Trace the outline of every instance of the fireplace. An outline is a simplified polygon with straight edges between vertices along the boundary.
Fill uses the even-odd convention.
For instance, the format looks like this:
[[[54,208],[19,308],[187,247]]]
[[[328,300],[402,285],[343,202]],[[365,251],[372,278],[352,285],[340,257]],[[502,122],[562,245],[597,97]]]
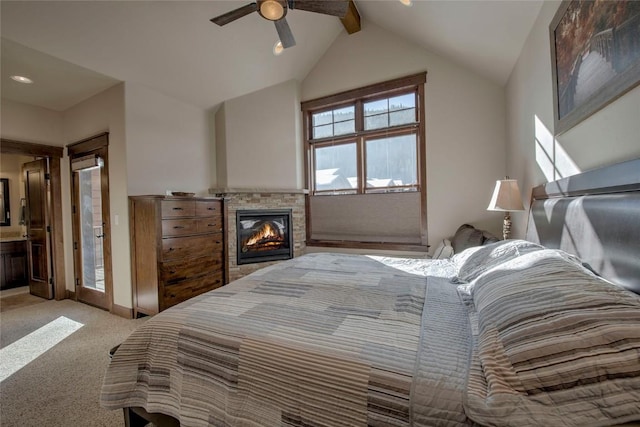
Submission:
[[[281,210],[240,210],[236,211],[237,249],[237,265],[288,259],[293,257],[293,237],[291,219],[292,212],[290,208]]]

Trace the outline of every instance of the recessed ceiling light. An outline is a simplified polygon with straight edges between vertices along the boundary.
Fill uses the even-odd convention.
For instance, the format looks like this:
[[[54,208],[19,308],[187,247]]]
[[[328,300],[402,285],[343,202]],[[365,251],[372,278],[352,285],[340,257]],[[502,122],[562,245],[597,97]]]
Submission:
[[[284,51],[284,48],[281,41],[278,40],[275,44],[273,48],[273,51],[274,55],[278,56],[279,55]]]
[[[33,83],[33,82],[30,78],[18,75],[9,76],[14,80],[20,83],[29,84]]]
[[[403,5],[407,6],[411,6],[413,2],[412,0],[399,0]]]

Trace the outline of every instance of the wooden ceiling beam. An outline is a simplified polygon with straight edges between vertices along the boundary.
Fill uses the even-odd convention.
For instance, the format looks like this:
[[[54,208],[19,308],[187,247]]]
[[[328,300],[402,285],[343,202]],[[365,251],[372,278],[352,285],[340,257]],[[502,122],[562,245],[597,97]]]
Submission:
[[[341,18],[341,21],[348,34],[352,34],[361,31],[361,19],[359,13],[355,4],[353,0],[349,0],[349,5],[347,13],[344,18]]]

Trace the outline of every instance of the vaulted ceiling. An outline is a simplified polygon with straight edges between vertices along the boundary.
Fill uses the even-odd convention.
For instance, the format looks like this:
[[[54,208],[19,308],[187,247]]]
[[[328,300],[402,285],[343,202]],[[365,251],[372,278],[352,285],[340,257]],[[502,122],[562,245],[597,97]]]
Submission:
[[[337,17],[296,10],[289,11],[287,19],[298,44],[277,57],[271,51],[278,36],[272,23],[253,13],[223,27],[212,24],[209,19],[245,4],[250,1],[55,1],[3,0],[0,4],[2,46],[1,69],[1,94],[3,98],[62,111],[120,81],[135,82],[198,107],[209,108],[223,101],[291,79],[303,80],[344,28]],[[404,6],[397,0],[355,0],[364,27],[372,24],[383,28],[492,80],[501,85],[505,84],[542,4],[542,0],[499,1],[489,0],[472,0],[414,1],[411,7]],[[26,74],[35,81],[33,85],[22,85],[9,79],[12,74]]]

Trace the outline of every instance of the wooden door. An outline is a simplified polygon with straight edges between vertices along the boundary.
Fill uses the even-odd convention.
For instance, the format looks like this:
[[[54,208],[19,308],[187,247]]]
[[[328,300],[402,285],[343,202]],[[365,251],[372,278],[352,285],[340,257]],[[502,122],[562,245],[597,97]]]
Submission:
[[[54,297],[51,269],[50,233],[49,196],[49,178],[47,166],[47,159],[41,159],[36,161],[25,163],[22,168],[25,179],[26,211],[27,241],[29,284],[31,294],[49,299]]]

